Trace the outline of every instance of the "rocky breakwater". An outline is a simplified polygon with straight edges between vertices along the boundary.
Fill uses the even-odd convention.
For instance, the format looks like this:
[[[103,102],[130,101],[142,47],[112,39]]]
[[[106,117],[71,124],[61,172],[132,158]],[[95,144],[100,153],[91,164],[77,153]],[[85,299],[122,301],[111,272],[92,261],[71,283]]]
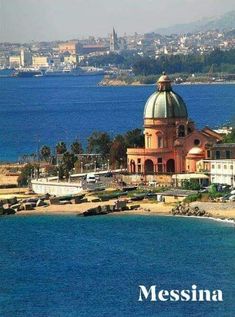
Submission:
[[[192,207],[188,205],[182,204],[178,204],[174,209],[173,207],[171,211],[172,215],[178,215],[189,216],[206,217],[210,217],[211,215],[203,209],[202,209],[197,206]]]
[[[106,215],[111,213],[116,212],[131,210],[135,210],[139,208],[141,206],[139,205],[135,205],[127,206],[128,200],[117,200],[114,204],[108,205],[99,206],[91,208],[85,211],[81,214],[78,214],[79,216],[82,215],[86,217],[87,216],[91,216]]]
[[[35,208],[36,207],[45,206],[49,205],[44,201],[48,198],[45,194],[45,196],[33,198],[19,199],[15,197],[8,199],[4,199],[0,201],[0,215],[10,215],[14,214],[23,210],[34,210]]]

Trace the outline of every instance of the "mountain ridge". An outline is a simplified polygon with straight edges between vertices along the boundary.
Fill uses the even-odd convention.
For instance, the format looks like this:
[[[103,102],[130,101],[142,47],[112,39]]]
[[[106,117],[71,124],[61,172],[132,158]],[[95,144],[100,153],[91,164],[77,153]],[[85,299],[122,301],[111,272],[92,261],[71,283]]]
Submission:
[[[208,17],[194,22],[181,24],[176,24],[168,27],[160,28],[157,29],[153,32],[163,35],[177,34],[186,33],[203,32],[215,30],[223,31],[228,30],[235,29],[235,10],[232,10],[218,17]]]

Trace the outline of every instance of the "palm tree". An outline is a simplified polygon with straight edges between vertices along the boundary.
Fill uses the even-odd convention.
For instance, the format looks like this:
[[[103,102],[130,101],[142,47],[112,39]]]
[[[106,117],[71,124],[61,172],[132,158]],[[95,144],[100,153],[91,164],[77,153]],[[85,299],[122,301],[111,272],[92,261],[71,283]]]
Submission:
[[[71,145],[71,152],[76,155],[77,154],[81,154],[83,151],[81,141],[80,143],[78,139],[76,139]]]
[[[40,157],[44,160],[48,162],[50,159],[51,154],[51,150],[49,146],[43,145],[40,150]]]
[[[67,150],[66,144],[62,141],[60,142],[56,145],[56,153],[59,154],[64,154]]]

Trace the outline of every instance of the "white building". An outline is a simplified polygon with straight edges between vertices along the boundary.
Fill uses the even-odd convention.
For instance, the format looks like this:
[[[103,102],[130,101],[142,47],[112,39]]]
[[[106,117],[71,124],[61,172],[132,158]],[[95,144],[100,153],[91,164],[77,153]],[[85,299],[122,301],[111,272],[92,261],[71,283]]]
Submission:
[[[21,62],[21,66],[25,67],[26,66],[30,66],[32,63],[32,56],[30,52],[30,51],[23,49],[20,52]]]
[[[11,68],[17,67],[21,66],[21,56],[19,55],[13,55],[15,56],[10,56],[9,59],[9,63]]]
[[[211,183],[214,183],[227,184],[232,186],[235,187],[235,159],[225,159],[223,160],[208,160],[204,161],[205,165],[209,171]]]
[[[32,63],[33,67],[48,67],[49,63],[48,65],[48,57],[44,56],[33,56],[32,59]]]

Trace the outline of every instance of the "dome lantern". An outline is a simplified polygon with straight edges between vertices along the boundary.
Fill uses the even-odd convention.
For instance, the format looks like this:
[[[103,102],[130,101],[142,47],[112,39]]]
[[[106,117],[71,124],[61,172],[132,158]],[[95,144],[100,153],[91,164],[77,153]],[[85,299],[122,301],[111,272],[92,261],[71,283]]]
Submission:
[[[172,90],[171,85],[171,81],[169,77],[167,76],[165,72],[164,71],[162,75],[159,79],[157,83],[158,83],[158,91],[170,91]]]

